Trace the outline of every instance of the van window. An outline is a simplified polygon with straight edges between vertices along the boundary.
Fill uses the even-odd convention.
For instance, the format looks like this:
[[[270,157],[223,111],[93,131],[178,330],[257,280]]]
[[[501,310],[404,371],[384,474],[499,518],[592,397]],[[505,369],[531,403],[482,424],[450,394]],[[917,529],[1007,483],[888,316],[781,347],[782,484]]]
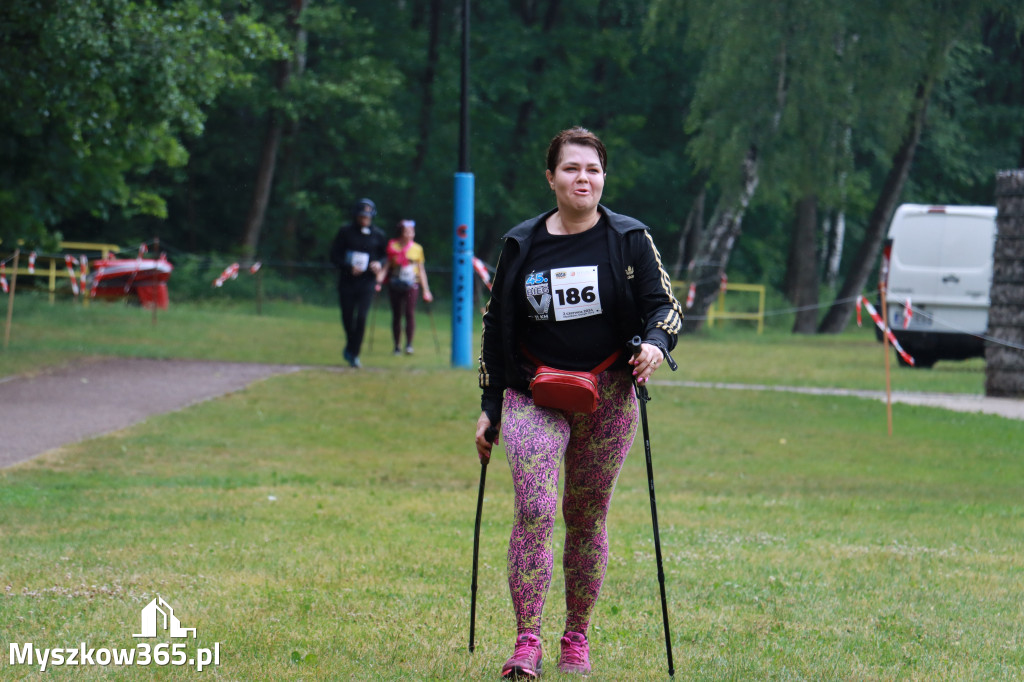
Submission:
[[[990,236],[992,220],[988,219],[964,216],[947,216],[942,257],[942,265],[951,268],[982,268],[989,265],[993,256],[993,246]]]
[[[933,267],[940,262],[942,249],[941,242],[939,238],[940,230],[934,215],[924,215],[920,216],[908,216],[900,227],[899,233],[895,235],[893,247],[893,256],[902,264],[913,267]]]
[[[908,216],[894,242],[894,249],[900,262],[906,266],[948,269],[985,268],[992,259],[992,244],[989,236],[991,220],[972,216],[929,214],[920,216]]]

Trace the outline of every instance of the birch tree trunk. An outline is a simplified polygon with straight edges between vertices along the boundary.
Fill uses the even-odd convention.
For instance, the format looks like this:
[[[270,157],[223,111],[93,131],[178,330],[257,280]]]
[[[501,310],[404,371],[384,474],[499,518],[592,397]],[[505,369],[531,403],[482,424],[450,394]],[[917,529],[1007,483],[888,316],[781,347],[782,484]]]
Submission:
[[[688,281],[696,285],[694,303],[683,320],[682,333],[693,333],[701,328],[707,311],[715,301],[720,291],[721,277],[725,274],[732,248],[741,231],[743,216],[758,185],[758,152],[756,146],[750,146],[742,167],[743,177],[740,187],[733,195],[720,200],[702,241],[700,250],[688,270]]]
[[[688,281],[695,286],[694,301],[683,321],[680,333],[694,333],[702,327],[708,310],[718,297],[732,250],[741,232],[743,217],[759,183],[759,151],[756,143],[751,143],[743,160],[741,168],[741,181],[737,190],[719,199],[710,224],[702,237],[701,245],[688,269]],[[774,135],[778,130],[788,94],[787,75],[787,47],[784,40],[779,47],[775,109],[766,136]]]
[[[845,213],[840,208],[830,220],[826,231],[828,236],[828,254],[826,265],[825,282],[830,289],[834,289],[837,283],[845,238]]]
[[[845,213],[847,194],[847,170],[842,170],[837,179],[837,184],[839,191],[839,208],[830,216],[827,246],[827,255],[825,265],[825,282],[829,289],[834,290],[838,281],[845,241],[846,228],[845,219]],[[852,157],[852,130],[851,126],[845,126],[841,138],[841,156],[848,159]]]

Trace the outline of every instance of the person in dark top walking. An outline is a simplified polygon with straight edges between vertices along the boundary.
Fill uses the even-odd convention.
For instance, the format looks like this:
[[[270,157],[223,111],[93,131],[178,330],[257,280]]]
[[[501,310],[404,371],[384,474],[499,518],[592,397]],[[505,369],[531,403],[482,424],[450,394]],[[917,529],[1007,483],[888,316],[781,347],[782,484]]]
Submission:
[[[344,358],[353,369],[361,367],[360,354],[368,314],[378,285],[377,278],[385,261],[387,237],[384,232],[372,223],[377,213],[376,205],[369,198],[361,198],[354,207],[352,222],[339,230],[333,241],[330,252],[330,261],[339,269],[338,290],[342,322],[346,336],[346,343],[343,353]]]

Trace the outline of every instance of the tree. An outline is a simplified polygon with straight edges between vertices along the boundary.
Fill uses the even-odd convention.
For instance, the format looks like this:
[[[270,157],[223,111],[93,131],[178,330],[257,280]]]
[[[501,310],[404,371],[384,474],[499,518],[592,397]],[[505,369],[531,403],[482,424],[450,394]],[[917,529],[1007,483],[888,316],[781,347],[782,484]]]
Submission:
[[[723,277],[742,230],[742,219],[754,199],[764,205],[780,204],[795,207],[787,290],[800,308],[794,331],[812,331],[820,278],[818,232],[810,210],[812,203],[824,209],[821,213],[843,217],[835,223],[845,226],[849,208],[859,211],[875,205],[866,233],[839,298],[848,315],[852,291],[863,285],[878,250],[878,236],[902,188],[911,163],[933,86],[942,78],[951,45],[974,27],[985,8],[1014,9],[1001,0],[960,3],[915,2],[895,4],[877,1],[843,5],[814,0],[762,3],[751,0],[654,0],[650,22],[661,25],[678,14],[685,16],[686,46],[701,56],[697,85],[687,120],[693,135],[686,151],[721,195],[690,278],[697,284],[696,303],[685,331],[698,329],[702,313],[717,297],[719,275]],[[785,240],[777,240],[774,249],[785,248]]]
[[[816,245],[818,206],[817,196],[809,195],[797,201],[795,225],[792,234],[792,243],[787,271],[791,278],[787,296],[797,308],[793,329],[794,333],[810,334],[814,332],[817,321],[817,310],[819,278],[818,267],[819,260]]]
[[[224,88],[245,83],[250,56],[272,54],[277,46],[271,35],[251,15],[238,11],[229,18],[220,13],[214,0],[184,0],[166,5],[126,0],[56,0],[46,3],[12,0],[0,8],[0,22],[5,28],[0,46],[0,96],[6,104],[0,111],[0,147],[9,161],[0,172],[0,214],[4,215],[0,238],[38,241],[62,221],[83,214],[107,218],[114,209],[129,214],[167,215],[164,198],[147,186],[145,178],[154,167],[179,167],[187,161],[185,139],[202,133],[207,108]]]
[[[322,261],[335,231],[349,216],[348,207],[359,197],[388,181],[400,178],[395,171],[407,157],[409,135],[403,135],[396,99],[403,78],[390,59],[376,58],[372,52],[376,30],[351,8],[332,3],[310,2],[297,16],[290,0],[263,0],[263,16],[289,50],[257,63],[251,87],[224,92],[210,118],[206,135],[192,144],[187,184],[179,185],[170,202],[172,213],[169,229],[202,236],[203,249],[241,253],[246,257],[281,258],[283,254]]]
[[[909,171],[924,122],[931,88],[931,80],[927,79],[918,84],[914,107],[908,113],[904,139],[896,151],[867,226],[867,230],[855,257],[853,265],[838,293],[837,297],[819,326],[819,333],[840,333],[845,327],[853,308],[853,303],[865,285],[880,248],[885,229],[895,210],[898,198]]]
[[[282,112],[271,108],[267,116],[266,132],[263,141],[252,198],[243,233],[242,258],[250,262],[256,253],[265,217],[277,164],[278,151],[286,122]],[[300,23],[300,17],[309,0],[290,0],[290,6],[287,13],[286,30],[293,36],[291,54],[275,64],[274,88],[282,96],[287,89],[292,76],[301,77],[306,63],[306,32]],[[296,129],[292,126],[293,136]]]
[[[955,8],[944,3],[910,3],[900,6],[900,12],[889,24],[896,33],[902,28],[906,33],[900,37],[914,40],[907,43],[897,40],[895,44],[912,46],[899,63],[908,74],[915,77],[914,95],[905,115],[900,142],[894,151],[888,171],[879,191],[863,239],[835,301],[817,329],[821,333],[837,333],[844,329],[852,313],[854,301],[863,289],[878,257],[886,229],[902,193],[924,130],[931,100],[937,84],[944,84],[957,74],[957,47],[974,36],[988,13],[995,9],[1005,9],[1001,2],[979,1],[967,3],[955,3]],[[1015,15],[1019,24],[1022,11],[1018,8]]]

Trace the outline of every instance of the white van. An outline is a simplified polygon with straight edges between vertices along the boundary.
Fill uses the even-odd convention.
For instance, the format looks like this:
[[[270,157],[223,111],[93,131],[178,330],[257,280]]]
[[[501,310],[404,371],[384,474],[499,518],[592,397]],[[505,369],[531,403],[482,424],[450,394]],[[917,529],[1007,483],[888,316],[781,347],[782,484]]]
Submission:
[[[897,209],[890,225],[882,256],[882,272],[887,272],[887,312],[889,325],[901,345],[914,358],[916,367],[931,367],[939,359],[963,359],[984,355],[984,341],[980,337],[986,333],[996,231],[996,208],[987,206],[952,206],[904,204]],[[909,300],[911,314],[905,329],[906,304]]]

